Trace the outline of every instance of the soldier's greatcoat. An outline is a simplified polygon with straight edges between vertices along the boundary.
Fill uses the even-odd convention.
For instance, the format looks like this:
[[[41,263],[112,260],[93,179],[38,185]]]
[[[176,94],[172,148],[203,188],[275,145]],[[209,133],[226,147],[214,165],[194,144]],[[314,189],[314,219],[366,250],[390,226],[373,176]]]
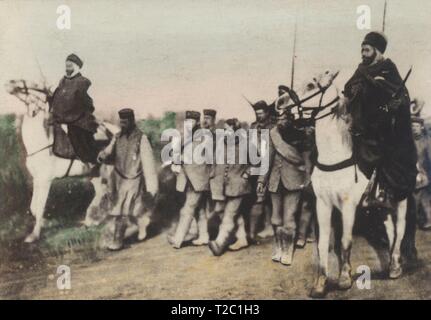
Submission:
[[[181,192],[185,191],[187,186],[190,186],[196,192],[200,192],[209,191],[209,178],[211,170],[211,164],[204,163],[202,164],[198,164],[193,161],[189,164],[181,164],[181,170],[177,176],[176,187],[177,191]],[[195,147],[201,144],[200,139],[194,139],[190,142],[192,146],[192,152]]]
[[[301,190],[303,187],[307,177],[304,158],[298,149],[284,141],[279,131],[278,127],[275,126],[270,132],[269,157],[269,169],[267,173],[259,177],[258,181],[264,183],[267,187],[269,192],[275,193],[279,191],[280,183],[287,190],[292,191]]]
[[[228,163],[228,149],[226,143],[224,144],[224,153],[225,159],[224,163],[220,164],[217,163],[213,165],[210,177],[210,186],[212,199],[219,201],[224,201],[228,197],[240,197],[250,193],[251,191],[251,185],[249,180],[250,174],[251,166],[248,162],[243,164],[239,163],[240,144],[237,142],[235,145],[235,161],[230,161],[233,163]]]
[[[426,134],[422,134],[415,139],[415,143],[417,151],[418,157],[418,165],[417,163],[419,174],[418,172],[418,177],[417,181],[416,188],[417,189],[423,188],[429,186],[430,182],[429,180],[429,176],[431,172],[431,140]]]
[[[158,189],[158,182],[156,169],[152,149],[147,137],[143,134],[141,130],[136,127],[128,134],[119,132],[114,138],[106,149],[100,153],[99,157],[103,159],[113,158],[114,168],[113,177],[114,183],[115,206],[112,211],[112,215],[130,215],[137,216],[143,213],[149,204],[145,202],[145,196],[147,191],[154,195]]]

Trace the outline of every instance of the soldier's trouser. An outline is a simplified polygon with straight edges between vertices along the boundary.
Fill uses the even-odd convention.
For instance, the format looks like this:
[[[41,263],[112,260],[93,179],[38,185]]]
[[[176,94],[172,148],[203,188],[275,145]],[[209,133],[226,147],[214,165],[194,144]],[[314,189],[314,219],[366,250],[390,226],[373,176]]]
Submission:
[[[186,190],[186,199],[184,205],[180,211],[180,215],[175,234],[173,240],[173,246],[180,247],[190,227],[191,223],[194,218],[194,215],[203,195],[203,192],[195,192],[192,188],[188,187]]]
[[[199,207],[197,221],[198,238],[192,242],[196,245],[207,244],[209,240],[208,225],[208,220],[211,214],[214,209],[214,205],[212,200],[210,194],[206,194],[203,198]]]
[[[285,233],[290,235],[295,236],[296,231],[296,227],[295,214],[297,212],[300,200],[301,195],[301,191],[290,191],[281,186],[280,185],[279,192],[275,193],[271,193],[272,205],[273,209],[271,221],[275,227],[283,229]]]
[[[230,239],[232,235],[235,228],[235,221],[239,213],[239,210],[242,199],[242,197],[227,197],[227,198],[223,205],[220,205],[223,203],[218,203],[217,207],[218,209],[223,208],[224,210],[223,218],[219,228],[219,232],[215,241],[220,247],[225,247]]]
[[[258,229],[259,223],[262,217],[264,218],[264,229],[271,226],[270,218],[271,216],[271,208],[270,203],[271,199],[267,192],[264,196],[263,194],[264,200],[261,202],[255,202],[252,206],[250,213],[250,226],[249,230],[250,234],[250,238],[252,239],[256,238],[257,233]]]
[[[414,192],[414,196],[416,204],[416,214],[417,220],[422,222],[423,220],[423,226],[431,226],[431,194],[428,188],[423,188]],[[422,217],[420,217],[420,213],[422,213],[425,215]]]

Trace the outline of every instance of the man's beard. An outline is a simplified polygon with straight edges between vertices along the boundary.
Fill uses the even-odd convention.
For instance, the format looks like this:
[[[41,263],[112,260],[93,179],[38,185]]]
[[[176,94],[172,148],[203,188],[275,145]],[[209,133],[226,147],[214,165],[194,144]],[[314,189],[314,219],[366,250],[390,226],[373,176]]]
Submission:
[[[377,53],[374,51],[373,55],[371,57],[367,57],[363,56],[362,59],[363,64],[368,65],[369,65],[375,60]]]
[[[69,76],[73,74],[74,70],[68,69],[66,69],[66,75]]]
[[[128,134],[133,131],[134,127],[135,129],[135,124],[130,124],[130,125],[122,127],[121,128],[121,133],[124,134]]]

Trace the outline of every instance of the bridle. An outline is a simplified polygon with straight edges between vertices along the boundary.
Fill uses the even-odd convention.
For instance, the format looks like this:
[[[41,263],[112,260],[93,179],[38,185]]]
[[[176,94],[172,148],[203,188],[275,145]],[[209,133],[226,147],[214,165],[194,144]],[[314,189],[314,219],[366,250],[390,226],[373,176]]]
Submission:
[[[51,94],[48,88],[39,89],[34,87],[28,86],[26,81],[22,79],[18,80],[14,80],[12,81],[14,84],[21,83],[21,86],[15,85],[12,90],[11,94],[18,98],[21,101],[28,107],[31,103],[28,98],[29,98],[31,94],[31,97],[36,100],[31,102],[34,103],[37,112],[46,110],[39,104],[45,105],[48,101],[48,97]],[[52,147],[53,143],[27,155],[28,158]],[[38,92],[44,94],[45,99],[40,98],[39,96],[34,94],[32,96],[30,91]],[[21,97],[22,94],[26,98]]]
[[[317,116],[320,112],[332,106],[337,103],[341,98],[338,96],[325,105],[322,105],[323,99],[326,92],[329,87],[333,84],[333,80],[338,76],[339,72],[338,70],[332,78],[331,83],[327,86],[322,86],[319,81],[315,81],[318,88],[317,91],[302,99],[300,99],[297,93],[293,89],[286,87],[288,95],[294,103],[290,104],[283,108],[285,110],[280,114],[289,113],[293,108],[298,107],[299,119],[304,120],[303,113],[305,111],[312,111],[311,116],[308,120],[312,122],[319,120],[326,117],[335,112],[336,106],[332,108],[330,112],[322,116],[318,117]],[[320,95],[319,103],[319,107],[306,107],[302,106],[302,104],[317,96]]]
[[[333,80],[338,76],[339,72],[336,72],[332,80],[328,86],[322,86],[319,81],[315,81],[319,90],[300,100],[295,90],[286,87],[288,93],[293,103],[284,108],[283,114],[292,111],[290,110],[297,106],[300,118],[294,121],[298,121],[302,120],[302,126],[312,126],[317,121],[327,117],[335,113],[338,107],[337,103],[340,99],[340,95],[336,97],[329,102],[323,105],[322,104],[324,96],[328,88],[333,84]],[[320,170],[326,172],[331,172],[343,169],[354,165],[355,175],[355,182],[358,182],[358,176],[355,156],[353,152],[351,157],[338,163],[329,165],[321,164],[316,159],[315,166]],[[303,103],[317,96],[320,95],[319,103],[318,107],[306,107],[302,106]],[[303,117],[303,111],[311,111],[311,116],[308,120]],[[317,115],[328,108],[331,108],[329,112],[320,116]]]

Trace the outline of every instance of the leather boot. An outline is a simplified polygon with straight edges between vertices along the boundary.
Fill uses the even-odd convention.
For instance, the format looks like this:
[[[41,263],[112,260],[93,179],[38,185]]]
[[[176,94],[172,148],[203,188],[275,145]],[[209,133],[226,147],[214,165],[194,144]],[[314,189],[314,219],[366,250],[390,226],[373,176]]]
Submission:
[[[256,243],[257,241],[257,232],[259,224],[259,219],[263,212],[263,204],[261,203],[255,203],[252,207],[251,209],[249,223],[249,238],[251,243]]]
[[[271,224],[271,218],[268,212],[266,212],[265,215],[265,222],[264,229],[259,233],[258,234],[259,237],[263,239],[266,238],[274,236],[274,232],[272,227]]]
[[[277,226],[274,226],[274,234],[273,247],[272,260],[275,262],[280,262],[282,253],[281,248],[281,240],[279,227],[278,229]]]
[[[127,217],[120,216],[116,217],[115,216],[114,224],[113,237],[112,242],[107,245],[108,250],[115,251],[119,250],[123,248],[123,244],[125,232],[127,227],[127,220],[126,222]]]
[[[181,246],[188,232],[193,219],[194,219],[193,216],[183,216],[185,215],[181,216],[180,217],[174,236],[168,235],[168,240],[171,245],[175,248],[177,249],[181,248]]]
[[[230,234],[225,230],[221,228],[219,231],[217,238],[213,241],[209,241],[209,247],[214,256],[218,256],[222,255],[225,251],[228,245],[230,238]]]
[[[245,228],[245,222],[243,216],[238,217],[238,228],[236,234],[236,239],[235,243],[234,243],[229,246],[229,250],[236,251],[249,246],[249,245]]]
[[[188,231],[185,236],[183,240],[183,242],[188,242],[193,240],[197,238],[198,236],[198,223],[196,219],[197,218],[193,218]]]
[[[205,212],[199,215],[199,219],[197,223],[198,233],[199,234],[198,238],[192,241],[193,245],[199,246],[208,244],[209,240],[208,225],[208,221]]]
[[[293,235],[286,232],[285,230],[281,229],[281,234],[280,232],[281,238],[281,250],[282,252],[280,261],[283,265],[287,265],[288,266],[292,264],[293,257],[294,243],[294,237]]]

